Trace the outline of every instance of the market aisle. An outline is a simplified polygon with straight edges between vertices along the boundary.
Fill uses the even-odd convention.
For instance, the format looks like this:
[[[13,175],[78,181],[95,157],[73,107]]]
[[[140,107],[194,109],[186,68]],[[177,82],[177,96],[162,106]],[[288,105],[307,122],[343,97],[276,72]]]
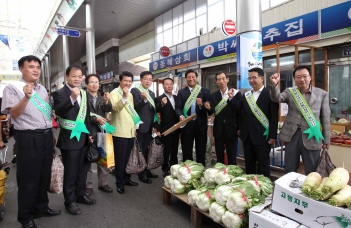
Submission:
[[[102,192],[97,189],[97,175],[93,175],[94,187],[94,191],[92,197],[97,200],[97,204],[93,206],[80,205],[83,212],[80,216],[72,216],[65,211],[62,193],[58,195],[49,194],[50,200],[49,206],[54,209],[60,209],[63,213],[58,217],[36,219],[35,222],[38,227],[51,227],[55,228],[80,227],[88,228],[117,227],[149,228],[162,227],[172,228],[185,227],[191,227],[190,218],[190,207],[179,200],[172,198],[172,205],[169,207],[163,205],[162,200],[162,192],[163,180],[161,168],[154,171],[154,173],[159,175],[159,178],[153,180],[153,184],[149,185],[142,183],[138,180],[137,175],[132,175],[132,180],[139,183],[138,187],[125,186],[126,193],[122,196],[116,192],[115,179],[114,175],[109,175],[108,183],[115,191],[111,194],[107,194]],[[11,170],[6,182],[6,192],[5,199],[6,203],[5,210],[5,217],[3,221],[0,221],[0,227],[9,228],[22,227],[16,220],[17,214],[17,188],[15,176],[16,174],[16,166],[12,164],[10,166]],[[214,228],[220,226],[207,217],[203,216],[203,227]],[[11,137],[8,144],[9,148],[7,158],[9,162],[12,158],[12,149],[14,142],[13,136]],[[54,130],[55,137],[57,137],[59,130]],[[92,165],[95,172],[96,174],[96,165]]]

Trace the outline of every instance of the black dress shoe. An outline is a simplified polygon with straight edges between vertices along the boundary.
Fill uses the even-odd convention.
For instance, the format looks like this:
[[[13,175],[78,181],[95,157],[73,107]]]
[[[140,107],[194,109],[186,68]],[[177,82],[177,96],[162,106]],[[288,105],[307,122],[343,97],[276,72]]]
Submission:
[[[77,198],[77,203],[85,204],[88,205],[92,205],[96,204],[96,200],[95,199],[91,199],[85,195],[83,195]]]
[[[57,210],[51,209],[50,208],[45,211],[45,212],[37,214],[34,213],[33,216],[34,219],[44,217],[49,217],[56,216],[61,214],[61,210]]]
[[[33,220],[30,221],[22,225],[24,226],[21,227],[26,228],[37,228],[37,227]]]
[[[138,183],[137,182],[129,181],[130,182],[126,182],[125,185],[134,186],[138,186]]]
[[[124,187],[119,187],[121,188],[117,188],[117,192],[120,194],[124,194],[125,190],[124,192]]]
[[[92,195],[93,189],[91,188],[86,188],[85,195],[89,197],[90,197],[91,193]]]
[[[170,175],[170,171],[166,170],[168,171],[164,171],[163,173],[163,177],[169,176]]]
[[[158,175],[151,173],[151,171],[148,171],[147,173],[147,177],[150,178],[158,178]]]
[[[142,178],[139,178],[140,181],[147,184],[151,184],[153,182],[151,180],[146,177]]]
[[[78,204],[74,202],[68,205],[65,205],[67,211],[72,215],[80,215],[82,212],[78,205],[76,205]]]
[[[110,186],[106,185],[99,187],[98,188],[98,189],[104,192],[108,193],[112,193],[113,191],[113,190]]]

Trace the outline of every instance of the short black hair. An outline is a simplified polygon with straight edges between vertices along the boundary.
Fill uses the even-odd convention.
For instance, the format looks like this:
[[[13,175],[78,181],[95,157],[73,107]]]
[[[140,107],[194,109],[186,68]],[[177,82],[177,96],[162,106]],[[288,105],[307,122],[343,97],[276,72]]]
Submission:
[[[83,75],[83,70],[80,66],[74,65],[70,65],[72,66],[67,67],[66,72],[65,72],[68,77],[70,75],[68,74],[72,71],[71,70],[75,69],[76,70],[81,70],[81,71]]]
[[[18,64],[19,68],[24,66],[24,62],[26,61],[29,62],[33,61],[38,62],[41,67],[41,62],[39,58],[33,55],[27,55],[29,56],[25,56],[21,58],[18,62]]]
[[[127,71],[123,71],[119,76],[119,80],[122,81],[124,76],[129,77],[133,78],[132,79],[132,82],[134,78],[132,73],[131,73]]]
[[[300,65],[296,67],[293,72],[293,78],[295,78],[295,75],[296,71],[300,70],[305,69],[308,71],[310,76],[312,76],[311,73],[311,71],[309,67],[307,66]]]
[[[217,80],[217,76],[221,74],[225,74],[225,77],[228,78],[230,77],[223,71],[220,71],[216,73],[215,76],[215,80]]]
[[[100,77],[96,74],[90,74],[86,76],[85,80],[85,84],[88,84],[89,82],[89,78],[94,77],[98,78],[99,83],[100,85]]]
[[[193,73],[197,76],[195,77],[198,77],[198,73],[192,69],[188,69],[185,73],[185,79],[189,73]]]
[[[260,68],[256,67],[251,69],[247,72],[257,72],[259,77],[265,76],[264,75],[264,71]]]
[[[172,78],[166,77],[168,78],[164,78],[162,82],[163,86],[165,81],[166,80],[171,80],[174,84],[174,80]]]
[[[154,75],[149,71],[144,71],[140,73],[140,79],[141,79],[146,75],[151,75],[153,79],[154,77]]]

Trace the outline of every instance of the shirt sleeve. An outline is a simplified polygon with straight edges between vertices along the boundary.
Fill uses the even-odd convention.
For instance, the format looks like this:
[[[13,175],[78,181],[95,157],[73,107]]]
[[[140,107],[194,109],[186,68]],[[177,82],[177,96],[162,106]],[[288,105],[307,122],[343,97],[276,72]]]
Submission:
[[[14,89],[7,86],[4,90],[3,93],[2,103],[1,108],[1,113],[5,114],[9,114],[9,109],[15,106],[20,102],[20,98],[17,93]]]

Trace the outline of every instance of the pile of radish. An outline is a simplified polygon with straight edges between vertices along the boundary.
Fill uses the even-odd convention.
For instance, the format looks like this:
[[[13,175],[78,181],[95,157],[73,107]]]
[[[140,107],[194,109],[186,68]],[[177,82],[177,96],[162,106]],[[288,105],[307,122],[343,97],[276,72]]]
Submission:
[[[348,185],[349,177],[349,172],[345,169],[340,167],[335,169],[330,173],[329,177],[322,178],[320,174],[315,172],[310,173],[306,178],[303,183],[302,188],[302,192],[308,196],[316,200],[324,201],[328,200],[328,203],[333,206],[337,206],[339,207],[346,206],[351,209],[351,186]]]

